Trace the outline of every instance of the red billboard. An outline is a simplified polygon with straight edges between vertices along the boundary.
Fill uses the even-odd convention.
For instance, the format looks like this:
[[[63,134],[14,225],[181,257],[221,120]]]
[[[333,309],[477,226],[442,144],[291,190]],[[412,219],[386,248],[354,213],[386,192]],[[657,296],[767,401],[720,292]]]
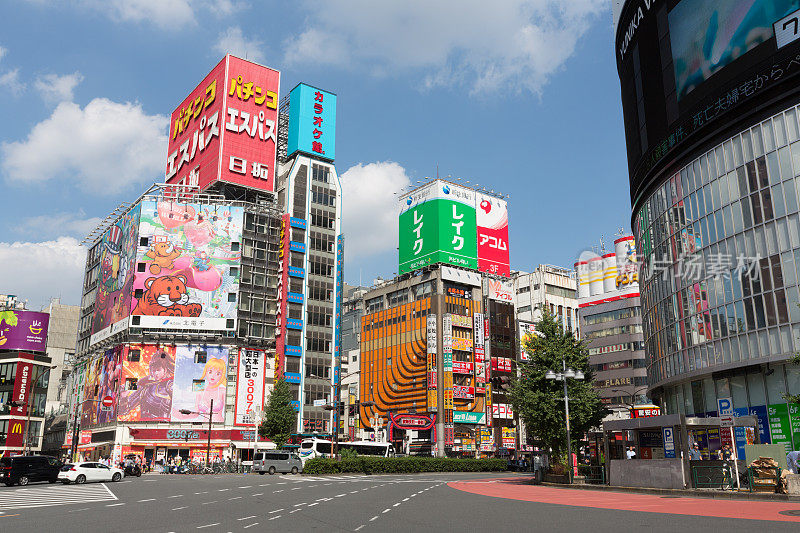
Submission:
[[[277,143],[278,101],[280,72],[233,56],[227,55],[172,113],[171,118],[165,175],[167,183],[197,186],[202,190],[218,181],[226,182],[263,190],[274,190]]]
[[[473,363],[471,362],[453,361],[453,373],[460,374],[473,374]]]
[[[510,265],[508,231],[508,215],[507,204],[504,200],[488,195],[476,192],[476,215],[478,244],[477,249],[478,269],[483,272],[495,274],[507,277],[510,276]]]

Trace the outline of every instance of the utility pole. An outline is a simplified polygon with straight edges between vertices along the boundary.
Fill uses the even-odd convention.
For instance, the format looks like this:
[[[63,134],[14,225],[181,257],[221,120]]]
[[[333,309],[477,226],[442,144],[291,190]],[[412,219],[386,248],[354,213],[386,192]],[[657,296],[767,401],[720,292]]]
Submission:
[[[210,464],[210,454],[211,436],[212,426],[213,412],[214,400],[215,399],[211,398],[210,405],[209,420],[207,440],[207,446],[206,465]]]

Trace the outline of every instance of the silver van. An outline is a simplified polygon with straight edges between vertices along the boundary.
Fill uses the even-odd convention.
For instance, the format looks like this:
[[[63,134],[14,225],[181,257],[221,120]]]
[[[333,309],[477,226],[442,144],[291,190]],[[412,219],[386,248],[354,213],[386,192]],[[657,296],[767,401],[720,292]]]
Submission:
[[[270,450],[268,451],[257,451],[254,455],[252,471],[262,475],[266,473],[272,475],[278,472],[285,474],[288,473],[296,474],[303,471],[303,466],[300,458],[295,452],[276,450]]]

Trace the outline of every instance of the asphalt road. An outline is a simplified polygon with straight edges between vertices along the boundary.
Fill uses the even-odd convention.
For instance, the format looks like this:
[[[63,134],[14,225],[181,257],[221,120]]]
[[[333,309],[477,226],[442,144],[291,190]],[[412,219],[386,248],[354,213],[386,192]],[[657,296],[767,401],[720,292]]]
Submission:
[[[618,532],[622,530],[657,531],[772,531],[799,531],[797,523],[690,516],[675,514],[612,510],[514,500],[469,493],[447,486],[450,481],[483,478],[496,478],[498,474],[435,474],[358,476],[224,475],[217,476],[147,475],[115,483],[78,486],[37,484],[24,488],[0,488],[0,532],[34,532],[151,531],[155,532],[256,531],[432,531],[566,531]],[[628,498],[634,495],[614,492],[613,498]]]

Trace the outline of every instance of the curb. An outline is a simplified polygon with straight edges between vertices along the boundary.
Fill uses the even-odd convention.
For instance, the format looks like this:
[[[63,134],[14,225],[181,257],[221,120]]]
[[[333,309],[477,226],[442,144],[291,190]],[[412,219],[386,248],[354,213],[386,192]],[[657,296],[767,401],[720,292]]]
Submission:
[[[574,485],[568,486],[561,484],[544,482],[540,485],[568,490],[592,490],[661,495],[667,497],[686,497],[716,499],[760,501],[781,501],[800,502],[800,496],[783,494],[726,491],[716,492],[694,489],[676,489],[633,487],[624,487],[601,485]]]

